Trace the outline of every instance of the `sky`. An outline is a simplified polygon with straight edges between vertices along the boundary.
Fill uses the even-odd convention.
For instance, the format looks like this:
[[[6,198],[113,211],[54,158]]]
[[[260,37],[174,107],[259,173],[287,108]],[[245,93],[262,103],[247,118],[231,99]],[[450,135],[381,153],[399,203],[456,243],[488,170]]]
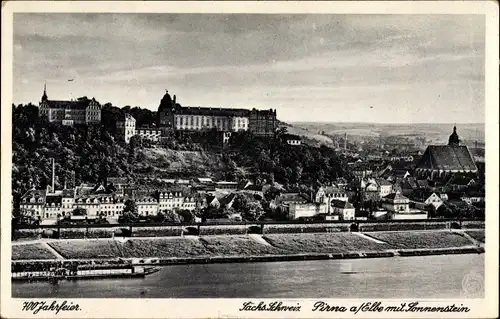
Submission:
[[[66,100],[82,96],[94,97],[103,104],[108,102],[121,107],[127,105],[156,110],[166,89],[184,106],[192,106],[276,109],[279,120],[291,122],[459,123],[483,123],[485,115],[485,18],[480,15],[395,15],[311,14],[307,15],[219,14],[143,14],[131,13],[107,14],[16,13],[14,17],[14,66],[13,83],[14,103],[39,103],[45,82],[49,99]]]

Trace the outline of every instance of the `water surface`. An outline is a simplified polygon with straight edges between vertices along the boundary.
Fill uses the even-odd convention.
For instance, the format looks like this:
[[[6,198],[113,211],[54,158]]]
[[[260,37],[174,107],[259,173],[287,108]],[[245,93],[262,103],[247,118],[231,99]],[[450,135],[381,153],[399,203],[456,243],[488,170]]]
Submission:
[[[141,279],[115,279],[71,281],[63,281],[53,285],[45,282],[31,283],[13,283],[12,288],[13,297],[31,298],[264,298],[438,298],[465,298],[463,284],[464,278],[478,278],[483,276],[484,264],[484,254],[454,255],[368,259],[304,261],[191,265],[182,265],[166,266],[156,273]],[[482,298],[484,293],[480,292],[476,297]]]

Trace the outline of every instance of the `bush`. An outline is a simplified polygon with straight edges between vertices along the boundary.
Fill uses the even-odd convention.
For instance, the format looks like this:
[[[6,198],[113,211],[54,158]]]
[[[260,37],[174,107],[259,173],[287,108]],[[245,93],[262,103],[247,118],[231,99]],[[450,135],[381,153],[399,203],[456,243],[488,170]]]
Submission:
[[[466,229],[475,228],[485,228],[485,222],[483,221],[462,221],[462,228]]]
[[[18,230],[14,230],[12,235],[14,240],[23,239],[28,239],[33,240],[40,239],[42,236],[42,230],[40,229],[16,229]]]
[[[56,229],[43,229],[42,232],[42,238],[52,238],[54,239],[58,237],[58,230]]]
[[[158,227],[132,227],[132,237],[158,237],[177,236],[181,236],[183,232],[182,227],[176,226],[162,226]]]
[[[216,226],[201,226],[199,235],[201,236],[220,235],[239,235],[246,234],[247,232],[247,226],[243,225],[220,225]]]
[[[63,239],[81,239],[85,238],[86,233],[86,229],[84,228],[61,228],[60,231],[60,238]]]
[[[263,233],[266,234],[292,233],[320,233],[341,232],[345,232],[349,231],[349,225],[345,224],[330,224],[324,223],[326,224],[268,224],[264,225]]]
[[[112,238],[114,234],[114,229],[110,228],[89,228],[87,234],[86,233],[87,238]]]

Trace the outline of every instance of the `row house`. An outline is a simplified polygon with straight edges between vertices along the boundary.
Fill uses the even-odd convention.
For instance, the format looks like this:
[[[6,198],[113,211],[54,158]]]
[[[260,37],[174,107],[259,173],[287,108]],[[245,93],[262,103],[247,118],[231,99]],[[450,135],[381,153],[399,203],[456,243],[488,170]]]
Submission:
[[[139,196],[135,198],[134,199],[137,207],[137,211],[140,216],[142,216],[157,215],[159,211],[159,203],[154,197],[146,195],[147,196]]]
[[[155,193],[155,197],[158,202],[158,211],[171,210],[195,210],[197,207],[197,197],[190,192],[179,188],[180,189],[175,189],[163,191],[158,191]]]
[[[44,190],[37,190],[33,189],[26,192],[21,198],[20,207],[21,211],[23,211],[31,213],[33,217],[38,217],[42,218],[46,216],[44,216],[45,195],[46,195]]]
[[[429,205],[433,205],[436,210],[442,205],[443,205],[443,200],[440,194],[434,192],[428,191],[416,191],[409,196],[410,202],[414,207],[422,210],[426,210]]]
[[[337,200],[346,201],[348,200],[348,196],[346,191],[342,188],[332,185],[330,186],[324,186],[319,188],[315,195],[315,202],[319,204],[321,203],[329,205],[327,204],[333,200]]]
[[[340,219],[345,220],[354,220],[355,218],[355,210],[354,206],[350,203],[346,201],[340,200],[332,200],[331,205],[332,214],[340,217]]]
[[[410,199],[398,192],[385,196],[382,200],[382,208],[386,210],[391,219],[399,220],[406,219],[427,219],[428,215],[426,211],[415,209],[410,209]]]

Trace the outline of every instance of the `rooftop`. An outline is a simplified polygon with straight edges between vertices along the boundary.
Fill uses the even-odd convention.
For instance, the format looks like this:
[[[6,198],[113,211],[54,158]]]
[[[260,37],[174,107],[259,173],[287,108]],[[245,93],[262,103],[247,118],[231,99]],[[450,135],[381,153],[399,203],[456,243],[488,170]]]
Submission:
[[[392,193],[384,197],[383,198],[383,199],[394,200],[407,200],[409,199],[400,193],[398,192],[394,192],[396,193]]]
[[[432,145],[427,148],[422,157],[416,167],[422,169],[443,170],[446,171],[452,170],[467,171],[477,171],[477,167],[467,147],[455,145],[454,146],[444,145]]]

